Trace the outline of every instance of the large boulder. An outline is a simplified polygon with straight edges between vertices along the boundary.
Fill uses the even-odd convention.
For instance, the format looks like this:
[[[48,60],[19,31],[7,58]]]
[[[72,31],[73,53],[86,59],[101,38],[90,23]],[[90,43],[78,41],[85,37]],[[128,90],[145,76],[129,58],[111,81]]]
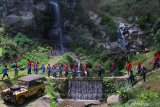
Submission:
[[[33,35],[38,34],[36,35],[42,34],[42,36],[44,32],[48,30],[49,23],[52,16],[49,16],[51,12],[49,4],[49,2],[45,0],[6,0],[6,1],[0,9],[0,17],[2,17],[2,19],[5,25],[7,30],[12,33],[16,33],[20,32],[29,35]]]
[[[51,99],[50,96],[46,95],[40,98],[32,104],[31,103],[31,107],[50,107],[50,103]]]
[[[108,45],[110,45],[110,49],[113,51],[115,51],[120,50],[120,46],[118,42],[112,42]]]
[[[13,33],[22,32],[26,34],[33,34],[34,31],[36,27],[36,25],[33,13],[31,12],[22,12],[22,14],[20,15],[12,14],[5,17],[4,22],[9,31]]]
[[[107,99],[107,104],[110,105],[118,104],[122,103],[122,97],[121,99],[120,95],[111,95],[113,96],[109,96]]]

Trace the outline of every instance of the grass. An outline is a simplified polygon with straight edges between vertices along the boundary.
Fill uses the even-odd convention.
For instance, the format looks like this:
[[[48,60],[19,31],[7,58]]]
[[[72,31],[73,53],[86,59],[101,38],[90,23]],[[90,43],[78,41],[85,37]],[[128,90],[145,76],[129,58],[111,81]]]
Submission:
[[[151,73],[151,74],[147,76],[147,81],[142,88],[144,88],[146,90],[154,91],[155,92],[159,92],[160,94],[160,71],[157,72],[153,73]]]

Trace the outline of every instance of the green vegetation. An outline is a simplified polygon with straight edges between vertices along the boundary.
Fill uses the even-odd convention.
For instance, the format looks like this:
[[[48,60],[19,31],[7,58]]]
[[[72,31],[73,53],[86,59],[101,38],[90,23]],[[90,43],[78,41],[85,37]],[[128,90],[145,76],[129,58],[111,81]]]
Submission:
[[[108,36],[109,36],[111,41],[116,41],[117,39],[117,24],[110,14],[106,13],[101,16],[102,18],[101,24],[104,25],[108,26],[106,28],[106,32],[107,30]]]
[[[46,87],[47,85],[45,92],[47,94],[50,96],[51,100],[50,106],[52,107],[56,107],[56,105],[57,105],[55,101],[56,101],[56,94],[54,86],[54,82],[53,84],[50,79],[48,82],[47,80],[47,84]]]

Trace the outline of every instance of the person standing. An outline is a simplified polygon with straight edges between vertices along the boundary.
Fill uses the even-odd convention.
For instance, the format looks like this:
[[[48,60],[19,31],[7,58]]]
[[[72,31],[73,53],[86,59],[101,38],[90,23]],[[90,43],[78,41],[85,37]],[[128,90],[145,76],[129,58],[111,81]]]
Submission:
[[[77,64],[74,64],[73,69],[72,67],[73,77],[77,77]]]
[[[63,68],[63,64],[61,64],[60,63],[59,68],[60,77],[62,77]]]
[[[31,74],[31,70],[32,66],[31,64],[32,64],[30,60],[28,60],[27,64],[28,74]]]
[[[113,60],[112,65],[112,69],[111,67],[112,75],[113,76],[115,76],[115,62]]]
[[[130,70],[129,78],[132,85],[133,88],[133,86],[135,81],[133,72],[134,71]]]
[[[158,69],[159,67],[159,56],[160,58],[159,53],[156,53],[154,58],[153,61],[153,71],[157,65]]]
[[[143,79],[144,82],[146,82],[146,76],[147,70],[144,66],[141,71],[141,75]]]
[[[127,61],[126,68],[128,74],[129,76],[129,74],[132,69],[132,65],[130,61]]]
[[[68,76],[69,65],[67,63],[64,68],[65,73],[65,77],[69,77]]]
[[[137,74],[140,74],[142,69],[141,66],[141,62],[138,62],[138,64],[136,68]]]
[[[84,64],[84,74],[88,76],[86,77],[89,77],[88,64]]]
[[[102,73],[102,66],[99,62],[98,67],[98,76],[101,77]]]
[[[56,78],[57,76],[56,71],[57,73],[57,68],[55,64],[53,64],[52,69],[52,76]]]
[[[3,74],[2,81],[6,75],[8,79],[10,79],[8,75],[8,72],[9,68],[7,68],[6,64],[2,72]]]
[[[41,68],[43,74],[44,72],[45,74],[45,68],[44,63]]]
[[[50,77],[51,69],[50,63],[49,65],[48,63],[47,70],[48,77]]]
[[[14,66],[15,75],[13,76],[17,76],[18,74],[18,66],[17,61]]]
[[[38,61],[35,61],[34,64],[34,73],[37,74],[38,72]]]

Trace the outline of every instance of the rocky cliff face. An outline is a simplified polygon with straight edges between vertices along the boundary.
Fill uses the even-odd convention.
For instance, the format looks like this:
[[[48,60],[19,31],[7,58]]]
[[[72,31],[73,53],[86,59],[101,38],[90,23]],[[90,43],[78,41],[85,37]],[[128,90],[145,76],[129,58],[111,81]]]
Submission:
[[[52,19],[52,15],[50,10],[50,6],[48,2],[49,1],[43,0],[5,0],[4,3],[0,9],[1,16],[0,17],[2,17],[2,20],[6,26],[7,30],[12,33],[22,32],[23,33],[29,35],[42,35],[46,34],[47,30],[51,24],[49,23]]]

